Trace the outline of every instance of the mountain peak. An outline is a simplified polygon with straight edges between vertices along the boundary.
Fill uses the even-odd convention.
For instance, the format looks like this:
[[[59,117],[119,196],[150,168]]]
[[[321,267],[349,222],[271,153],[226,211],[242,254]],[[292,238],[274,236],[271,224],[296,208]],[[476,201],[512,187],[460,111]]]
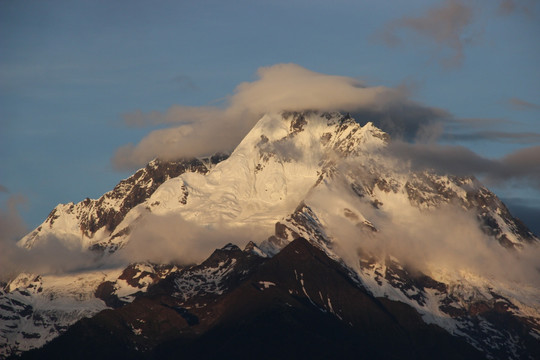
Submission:
[[[54,300],[55,292],[69,293],[75,302],[80,297],[90,301],[74,303],[73,309],[90,309],[89,312],[74,310],[69,317],[69,323],[87,314],[93,314],[107,306],[124,306],[148,290],[156,281],[163,291],[176,287],[178,297],[186,299],[192,294],[215,296],[224,294],[229,285],[247,280],[252,265],[278,263],[281,258],[289,258],[292,265],[286,272],[288,280],[280,284],[269,277],[258,279],[255,285],[246,283],[250,291],[272,291],[285,284],[286,296],[293,295],[287,281],[294,279],[300,286],[296,295],[305,295],[315,311],[322,309],[342,320],[335,311],[334,298],[325,300],[319,290],[327,285],[315,282],[313,288],[303,286],[308,277],[319,279],[307,267],[304,276],[296,264],[304,256],[321,258],[356,287],[384,302],[396,300],[427,323],[438,325],[451,334],[463,337],[472,345],[488,352],[493,343],[515,338],[500,328],[487,335],[481,331],[497,327],[498,322],[477,315],[502,316],[520,324],[516,329],[526,329],[536,336],[540,333],[539,291],[535,288],[514,286],[499,265],[503,259],[510,269],[528,265],[508,252],[509,247],[524,258],[538,239],[510,214],[502,202],[478,181],[472,178],[413,171],[407,164],[398,164],[383,151],[390,140],[388,135],[369,122],[362,126],[347,114],[305,111],[264,114],[229,156],[218,154],[209,158],[172,161],[154,160],[98,199],[57,206],[41,226],[21,240],[19,244],[30,249],[51,235],[71,248],[99,250],[98,257],[113,253],[134,264],[123,270],[95,270],[92,275],[67,274],[63,277],[23,275],[0,298],[7,303],[17,298],[21,305],[9,307],[10,311],[26,316],[32,312],[47,312],[52,305],[60,318],[65,315]],[[201,265],[178,268],[170,264],[161,270],[164,257],[178,263],[194,263],[193,254],[210,245],[222,245]],[[3,330],[11,340],[23,337],[30,318]],[[165,310],[176,312],[191,326],[195,324],[185,304]],[[503,343],[511,350],[503,355],[525,347],[510,340]],[[247,244],[242,251],[237,244],[226,244],[231,238]],[[33,324],[43,334],[49,325]],[[92,279],[90,288],[83,285],[86,276]],[[71,289],[74,277],[78,280],[76,290]],[[42,343],[49,338],[41,337],[35,344]],[[129,252],[138,247],[140,254]],[[19,292],[12,287],[26,287]],[[176,260],[185,255],[185,262]]]

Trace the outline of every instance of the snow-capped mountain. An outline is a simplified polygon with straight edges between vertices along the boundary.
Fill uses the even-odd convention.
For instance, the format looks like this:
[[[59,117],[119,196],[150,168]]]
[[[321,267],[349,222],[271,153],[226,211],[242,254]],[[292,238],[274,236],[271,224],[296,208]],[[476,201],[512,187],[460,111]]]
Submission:
[[[118,226],[132,209],[145,201],[153,194],[156,189],[166,181],[187,172],[193,172],[205,174],[219,162],[228,157],[224,154],[217,154],[207,158],[164,162],[157,159],[152,161],[144,168],[139,170],[133,175],[119,183],[112,191],[108,192],[96,200],[88,198],[78,203],[59,204],[49,215],[45,221],[33,231],[20,240],[20,246],[32,248],[36,242],[45,241],[49,235],[68,243],[75,243],[84,248],[102,249]]]
[[[64,275],[22,274],[8,284],[0,295],[3,312],[0,333],[3,355],[41,346],[64,331],[71,323],[110,307],[112,312],[101,312],[94,322],[80,322],[65,335],[70,339],[79,331],[92,329],[112,316],[131,330],[129,345],[119,346],[123,350],[156,352],[167,341],[182,339],[152,330],[144,341],[139,336],[149,331],[152,320],[144,313],[144,306],[154,306],[158,295],[167,298],[158,305],[177,314],[179,322],[171,327],[204,338],[231,319],[231,294],[250,286],[263,293],[280,290],[279,300],[302,313],[313,311],[331,314],[346,338],[363,335],[341,327],[368,326],[359,319],[367,315],[359,309],[368,302],[384,303],[383,310],[395,317],[398,310],[416,317],[406,327],[403,318],[396,323],[374,314],[380,325],[410,330],[413,322],[423,331],[445,329],[438,342],[458,340],[461,357],[474,354],[490,358],[533,358],[540,353],[540,292],[537,269],[527,269],[527,254],[537,249],[540,240],[512,215],[500,200],[475,178],[440,175],[430,171],[414,172],[386,151],[390,137],[370,123],[362,126],[353,119],[338,113],[285,113],[264,115],[228,158],[224,155],[178,162],[153,161],[97,200],[56,206],[45,222],[18,243],[30,250],[50,237],[92,251],[100,250],[104,258],[128,251],[134,236],[139,241],[149,223],[160,217],[217,233],[246,229],[255,236],[243,252],[235,246],[224,247],[199,266],[141,263]],[[299,272],[291,258],[280,254],[294,244],[295,251],[313,253],[346,280],[356,298],[340,299],[340,291],[321,281],[305,284],[314,276],[307,271]],[[404,345],[430,358],[428,349],[412,344]],[[259,275],[267,267],[276,267],[275,274]],[[181,243],[187,234],[177,233],[173,240]],[[507,269],[519,263],[526,273]],[[308,245],[298,245],[297,239],[306,239]],[[269,302],[257,295],[253,301]],[[61,344],[63,337],[51,344]]]

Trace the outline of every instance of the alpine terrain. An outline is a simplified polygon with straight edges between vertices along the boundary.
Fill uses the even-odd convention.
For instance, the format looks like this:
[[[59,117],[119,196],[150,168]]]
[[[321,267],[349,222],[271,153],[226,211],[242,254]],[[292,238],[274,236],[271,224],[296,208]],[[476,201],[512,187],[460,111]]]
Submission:
[[[218,154],[202,159],[154,160],[98,199],[58,205],[42,224],[19,241],[18,246],[28,252],[58,244],[84,254],[85,264],[65,271],[25,272],[14,275],[0,290],[0,357],[45,358],[208,358],[225,357],[256,358],[479,359],[540,359],[540,279],[537,257],[540,239],[528,230],[494,194],[473,177],[462,177],[428,171],[413,171],[411,165],[392,156],[389,136],[369,122],[362,125],[348,115],[337,113],[285,112],[265,114],[230,155]]]

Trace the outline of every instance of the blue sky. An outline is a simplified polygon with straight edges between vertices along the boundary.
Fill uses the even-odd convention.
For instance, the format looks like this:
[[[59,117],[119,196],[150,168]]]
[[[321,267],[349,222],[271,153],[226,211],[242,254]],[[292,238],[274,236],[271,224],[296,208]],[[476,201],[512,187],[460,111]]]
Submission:
[[[239,83],[257,81],[259,68],[282,63],[293,63],[314,72],[358,79],[369,85],[406,88],[410,99],[431,108],[445,110],[454,120],[437,144],[464,146],[485,159],[499,159],[511,153],[529,148],[529,161],[516,165],[521,178],[507,177],[489,184],[531,228],[540,233],[540,166],[535,158],[540,141],[540,6],[529,0],[473,1],[259,1],[0,1],[0,162],[0,202],[3,213],[9,213],[9,199],[18,199],[18,209],[28,229],[36,227],[56,204],[98,197],[133,172],[115,168],[111,160],[121,146],[138,143],[153,130],[167,128],[167,124],[148,124],[142,127],[128,126],[125,122],[126,114],[168,111],[173,106],[226,106]]]

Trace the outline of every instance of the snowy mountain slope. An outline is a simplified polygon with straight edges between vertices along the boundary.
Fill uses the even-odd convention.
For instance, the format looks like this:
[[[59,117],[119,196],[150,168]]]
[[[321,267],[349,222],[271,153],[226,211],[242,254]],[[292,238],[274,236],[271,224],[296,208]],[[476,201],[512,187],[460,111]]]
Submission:
[[[69,274],[55,275],[39,275],[22,273],[0,290],[0,358],[41,346],[66,331],[69,326],[84,317],[90,317],[109,307],[118,307],[133,301],[136,295],[145,292],[150,285],[165,277],[172,271],[179,270],[174,266],[160,266],[153,264],[132,264],[124,269],[120,268],[84,271]]]
[[[100,249],[99,243],[109,237],[130,210],[137,205],[144,202],[163,182],[186,172],[206,173],[217,163],[228,157],[223,154],[218,154],[208,158],[177,161],[166,161],[154,160],[130,177],[122,181],[112,190],[96,200],[86,199],[76,204],[72,203],[58,205],[41,225],[29,234],[19,241],[19,245],[28,248],[33,247],[36,242],[46,241],[47,237],[54,237],[66,243],[78,244],[82,248],[94,247]]]
[[[514,218],[498,198],[474,178],[411,171],[407,164],[398,163],[385,150],[390,137],[369,123],[362,126],[349,117],[336,113],[303,113],[265,114],[229,157],[214,166],[188,167],[189,162],[177,163],[180,169],[175,173],[148,171],[160,165],[151,164],[100,199],[67,206],[57,219],[55,213],[38,229],[21,240],[20,244],[30,249],[52,235],[85,248],[106,250],[107,254],[122,253],[135,235],[152,221],[159,218],[207,229],[255,229],[269,238],[251,249],[260,255],[274,256],[293,240],[303,237],[343,267],[351,280],[377,298],[401,302],[418,312],[426,323],[442,327],[449,333],[467,340],[473,346],[494,358],[521,358],[540,335],[540,292],[534,267],[520,279],[521,272],[512,273],[511,268],[524,269],[539,241],[519,220]],[[125,271],[139,274],[133,286],[116,274],[95,284],[94,295],[103,300],[100,306],[121,307],[145,291],[149,283],[158,281],[171,267],[160,270],[152,264],[153,271]],[[176,292],[182,296],[221,296],[226,289],[219,280],[231,273],[236,264],[228,260],[209,267],[184,269]],[[186,241],[181,232],[173,235],[172,241]],[[8,298],[14,292],[7,289],[2,298]],[[19,325],[14,332],[22,334],[23,325]],[[147,238],[149,249],[153,246],[152,238]],[[210,241],[203,236],[198,242]],[[514,324],[506,330],[505,324]],[[258,242],[263,238],[251,238]]]
[[[2,311],[0,326],[0,356],[19,352],[41,346],[66,330],[68,326],[83,317],[91,316],[106,308],[103,302],[95,298],[91,289],[107,278],[108,274],[100,272],[93,272],[78,276],[43,276],[28,274],[21,274],[15,279],[9,283],[5,290],[0,290],[0,307]]]

